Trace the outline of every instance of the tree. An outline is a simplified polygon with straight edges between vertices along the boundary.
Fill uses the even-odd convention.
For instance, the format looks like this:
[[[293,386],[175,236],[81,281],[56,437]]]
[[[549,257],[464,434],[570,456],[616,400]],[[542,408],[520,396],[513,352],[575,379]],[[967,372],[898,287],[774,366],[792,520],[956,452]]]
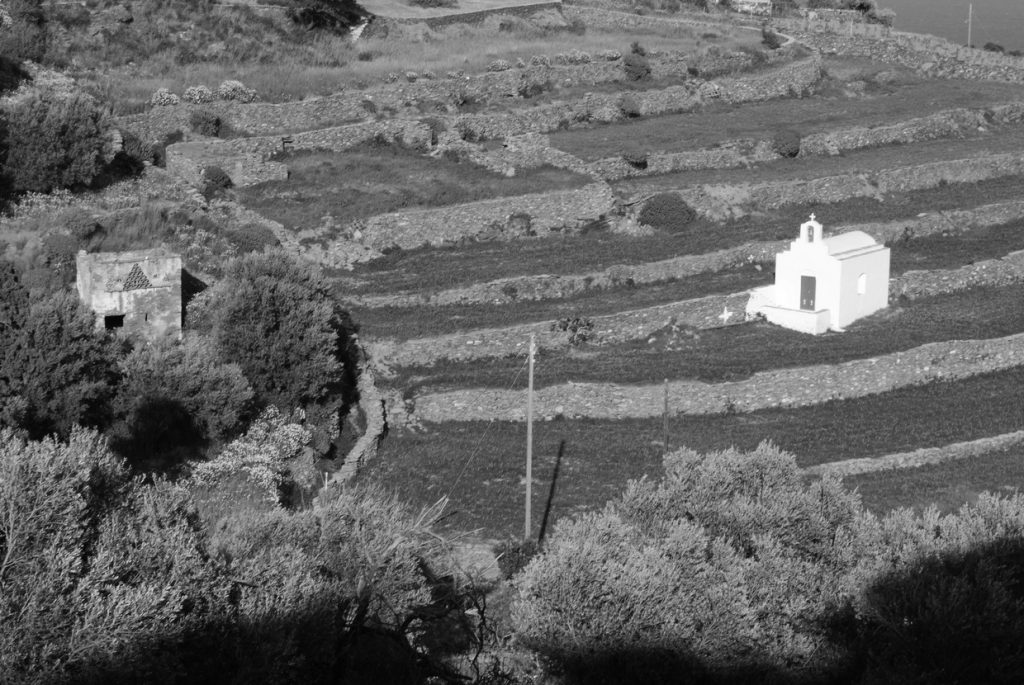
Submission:
[[[190,306],[189,319],[195,329],[210,334],[222,360],[239,365],[259,397],[287,412],[296,407],[327,402],[339,398],[352,383],[348,376],[350,323],[334,298],[329,284],[319,271],[281,249],[244,255],[230,262],[221,281],[198,297]]]
[[[20,274],[15,264],[0,258],[0,336],[11,336],[15,330],[20,329],[23,325],[28,312],[29,299],[27,290],[21,285]]]
[[[16,192],[28,191],[45,193],[57,188],[70,188],[91,183],[101,172],[107,160],[113,158],[109,118],[89,96],[81,93],[63,94],[45,91],[35,92],[11,105],[7,111],[6,156],[2,171]]]
[[[109,423],[112,394],[118,378],[117,368],[118,352],[115,342],[104,332],[96,329],[94,315],[71,292],[61,292],[31,305],[23,327],[13,335],[0,338],[0,406],[7,398],[8,406],[20,399],[21,416],[3,416],[4,423],[26,429],[31,436],[40,437],[52,433],[67,437],[74,425],[102,427]]]
[[[172,452],[178,448],[187,448],[225,441],[240,432],[254,410],[254,392],[237,364],[222,364],[210,340],[190,335],[181,342],[166,340],[136,347],[121,363],[123,379],[118,389],[116,413],[120,416],[120,425],[116,428],[122,453],[138,456]]]
[[[26,60],[41,62],[46,52],[48,39],[47,23],[42,0],[5,0],[6,9],[11,21],[10,27],[0,27],[0,53],[5,57],[18,62]]]

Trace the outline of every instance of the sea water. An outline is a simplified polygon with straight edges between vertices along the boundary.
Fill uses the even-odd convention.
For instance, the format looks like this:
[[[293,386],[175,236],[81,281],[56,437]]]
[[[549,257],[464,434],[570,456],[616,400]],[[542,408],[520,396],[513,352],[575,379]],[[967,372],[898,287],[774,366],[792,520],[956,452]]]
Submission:
[[[963,45],[968,41],[968,16],[971,0],[878,0],[878,6],[892,8],[897,14],[895,29],[937,35]],[[972,43],[979,48],[990,42],[1002,45],[1007,50],[1024,50],[1024,0],[973,0]]]

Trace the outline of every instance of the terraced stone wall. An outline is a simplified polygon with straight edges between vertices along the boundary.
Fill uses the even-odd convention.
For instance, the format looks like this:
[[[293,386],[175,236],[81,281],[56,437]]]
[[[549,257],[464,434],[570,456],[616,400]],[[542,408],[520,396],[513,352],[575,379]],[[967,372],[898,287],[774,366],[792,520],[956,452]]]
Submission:
[[[403,249],[449,244],[486,235],[505,239],[565,230],[575,230],[611,211],[613,204],[611,189],[605,183],[594,183],[578,189],[498,198],[452,206],[392,213],[369,218],[358,227],[357,240],[371,249],[382,250],[398,248]]]
[[[805,180],[756,184],[728,185],[703,185],[679,189],[678,194],[701,214],[713,219],[720,219],[756,209],[773,209],[792,204],[829,204],[856,197],[879,197],[885,194],[932,188],[944,183],[970,183],[1004,176],[1024,173],[1024,156],[1016,152],[957,160],[949,160],[864,174],[848,174]]]

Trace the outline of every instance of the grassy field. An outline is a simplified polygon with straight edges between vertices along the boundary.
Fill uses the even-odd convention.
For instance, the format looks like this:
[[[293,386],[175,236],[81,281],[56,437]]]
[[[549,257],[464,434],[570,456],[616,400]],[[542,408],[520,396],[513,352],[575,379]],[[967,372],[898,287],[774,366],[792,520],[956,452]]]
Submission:
[[[639,238],[603,232],[508,242],[481,242],[458,246],[393,252],[382,258],[356,268],[354,272],[338,272],[339,287],[345,292],[371,294],[408,291],[427,292],[518,275],[557,273],[582,273],[619,264],[636,264],[664,259],[675,255],[700,254],[753,241],[795,238],[800,224],[814,211],[826,225],[826,231],[835,224],[893,220],[902,217],[912,217],[921,212],[965,209],[981,204],[1020,199],[1022,177],[1004,177],[975,184],[954,184],[932,189],[891,195],[883,202],[865,197],[828,205],[795,205],[722,224],[698,221],[684,234],[659,233]]]
[[[552,145],[586,160],[594,160],[621,155],[626,147],[645,149],[650,152],[675,152],[711,147],[723,140],[741,138],[769,139],[779,130],[791,128],[802,136],[850,127],[884,125],[956,107],[980,108],[989,105],[1024,99],[1024,86],[1004,83],[943,80],[923,80],[906,75],[903,81],[876,85],[864,97],[852,98],[818,95],[800,99],[780,99],[759,103],[736,105],[720,104],[708,106],[699,112],[638,119],[619,124],[596,125],[592,128],[558,132],[551,135]]]
[[[355,219],[400,210],[450,205],[485,199],[580,187],[590,182],[590,178],[562,169],[547,167],[523,170],[512,177],[490,172],[471,163],[431,157],[397,146],[367,144],[341,153],[327,152],[297,152],[279,156],[277,160],[289,166],[289,179],[282,181],[272,181],[239,189],[237,195],[246,206],[292,229],[312,228],[321,223],[324,216],[332,215],[342,224]]]
[[[592,317],[715,294],[738,292],[773,282],[773,264],[767,264],[759,270],[751,265],[654,284],[638,286],[623,286],[589,290],[568,298],[493,304],[368,308],[354,307],[350,310],[364,333],[377,337],[405,339],[438,335],[460,331],[556,319],[578,314]],[[953,268],[981,260],[1001,257],[1012,251],[1024,249],[1024,220],[1005,225],[985,227],[955,235],[934,235],[911,240],[893,247],[891,273],[899,274],[912,269],[921,270]]]
[[[664,330],[647,339],[609,346],[570,348],[560,351],[542,350],[536,363],[535,384],[539,387],[573,382],[656,383],[664,379],[691,379],[713,382],[741,380],[764,370],[836,363],[894,353],[931,342],[995,338],[1024,332],[1024,284],[995,288],[977,288],[965,292],[891,304],[889,308],[851,324],[843,333],[831,332],[813,337],[766,323],[755,322],[697,332]],[[442,361],[428,367],[402,367],[388,384],[405,390],[421,392],[462,387],[506,387],[522,365],[522,357],[458,362]]]
[[[735,446],[749,451],[766,438],[795,455],[802,466],[858,457],[876,456],[1012,432],[1024,427],[1024,367],[954,382],[910,387],[883,394],[798,409],[773,409],[744,414],[672,418],[669,422],[669,442],[672,447],[684,445],[703,452]],[[503,422],[468,422],[431,425],[419,432],[392,432],[361,478],[382,482],[415,504],[427,504],[449,493],[454,513],[444,524],[456,530],[482,528],[485,536],[500,537],[521,532],[522,521],[525,425]],[[551,508],[552,519],[598,507],[622,491],[628,479],[661,473],[662,419],[610,421],[566,420],[535,423],[534,512],[544,512],[560,447],[562,455]]]
[[[1017,448],[988,454],[978,458],[964,459],[909,469],[879,472],[848,477],[844,479],[846,486],[858,490],[866,507],[880,514],[902,506],[920,510],[933,504],[945,513],[957,510],[964,504],[975,501],[982,492],[1007,494],[1024,489],[1024,448]]]

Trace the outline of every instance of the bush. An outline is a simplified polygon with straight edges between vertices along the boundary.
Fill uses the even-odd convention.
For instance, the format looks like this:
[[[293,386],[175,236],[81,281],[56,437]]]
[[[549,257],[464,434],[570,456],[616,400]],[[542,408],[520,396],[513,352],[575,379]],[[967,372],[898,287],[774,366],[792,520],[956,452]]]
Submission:
[[[236,229],[227,231],[225,237],[237,247],[240,254],[263,251],[266,247],[275,247],[280,245],[279,241],[270,228],[260,224],[249,224]]]
[[[587,317],[575,316],[560,319],[551,325],[551,330],[569,333],[568,341],[570,345],[575,346],[581,345],[590,339],[593,333],[593,321]]]
[[[180,104],[180,99],[177,95],[172,93],[166,88],[161,88],[153,93],[150,100],[150,104],[154,106],[172,106]]]
[[[648,168],[648,157],[646,152],[638,149],[630,149],[622,153],[622,159],[628,164],[637,169],[642,170]]]
[[[185,101],[194,104],[204,104],[212,102],[214,98],[213,92],[207,87],[203,85],[189,87],[185,90],[182,97]]]
[[[236,80],[226,80],[219,85],[217,91],[217,97],[222,100],[233,101],[243,103],[250,103],[256,101],[257,97],[255,90],[246,87],[240,82]]]
[[[641,117],[641,107],[640,103],[635,95],[631,93],[624,93],[620,99],[619,104],[620,109],[625,116],[629,118]]]
[[[532,558],[536,556],[539,550],[538,542],[532,540],[510,540],[502,542],[493,550],[497,557],[497,561],[500,573],[504,579],[508,580],[525,568]]]
[[[512,64],[508,61],[503,59],[499,59],[493,61],[487,65],[487,71],[491,72],[495,72],[506,71],[512,68]]]
[[[232,187],[233,183],[229,175],[220,167],[213,165],[202,168],[202,186],[201,191],[204,196],[209,199],[221,192]]]
[[[671,232],[677,232],[683,230],[696,219],[696,212],[677,193],[660,193],[650,198],[644,205],[637,218],[639,223],[660,230]]]
[[[114,158],[110,122],[104,111],[88,96],[77,93],[62,95],[46,92],[34,94],[13,104],[7,112],[7,157],[3,167],[3,173],[16,193],[26,191],[46,193],[58,188],[71,188],[90,184],[100,174],[107,160]]]
[[[630,53],[641,56],[647,56],[647,51],[638,41],[634,41],[630,47]]]
[[[781,37],[766,24],[762,26],[762,44],[772,50],[776,50],[782,46],[784,41]]]
[[[652,69],[649,62],[645,56],[637,53],[632,53],[624,57],[622,61],[624,71],[627,78],[632,81],[641,81],[650,78]]]
[[[269,250],[237,257],[226,265],[223,279],[194,299],[187,317],[192,327],[211,336],[223,361],[239,365],[262,400],[289,411],[298,406],[328,401],[348,391],[350,386],[348,337],[350,330],[347,316],[334,299],[333,289],[318,269],[280,250]]]
[[[211,343],[197,335],[181,341],[162,341],[137,347],[122,363],[123,380],[119,389],[116,405],[121,424],[115,430],[119,451],[133,458],[153,459],[179,450],[223,441],[238,434],[254,410],[254,393],[238,365],[221,363]]]
[[[191,111],[189,122],[190,126],[195,133],[205,136],[212,137],[216,137],[220,135],[222,128],[222,122],[221,118],[209,110],[201,109]]]
[[[47,50],[49,39],[49,30],[47,25],[46,14],[41,0],[9,0],[4,4],[11,26],[0,27],[0,54],[16,62],[27,61],[42,62]]]
[[[104,427],[109,423],[111,396],[117,380],[117,348],[104,331],[96,329],[96,316],[78,300],[77,294],[61,292],[31,305],[24,324],[15,334],[0,336],[0,408],[12,406],[11,398],[20,399],[22,414],[17,417],[3,417],[4,423],[23,429],[36,439],[54,433],[67,437],[74,425]]]
[[[409,5],[427,8],[458,8],[458,0],[407,0]]]
[[[988,42],[983,45],[983,50],[1002,54],[1006,51],[1003,46],[999,44],[992,42]]]
[[[801,137],[796,131],[786,129],[776,133],[772,140],[772,149],[781,156],[787,158],[794,158],[798,156],[800,151]]]

